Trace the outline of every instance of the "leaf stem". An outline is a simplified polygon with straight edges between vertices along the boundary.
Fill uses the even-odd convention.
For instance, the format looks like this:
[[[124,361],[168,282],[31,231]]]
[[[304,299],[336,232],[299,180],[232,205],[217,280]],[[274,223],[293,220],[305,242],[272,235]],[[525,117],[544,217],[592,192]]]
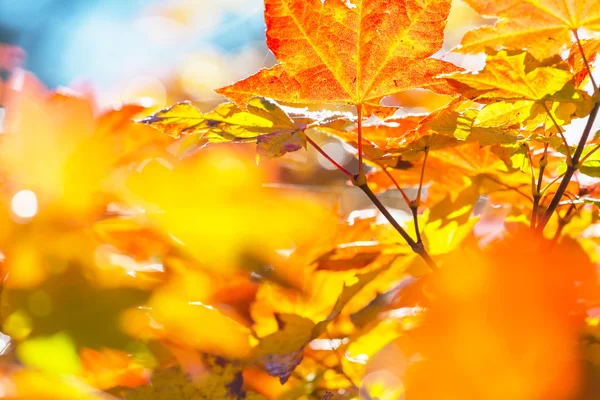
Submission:
[[[363,157],[362,128],[362,121],[363,113],[362,104],[356,104],[357,116],[357,124],[358,144],[357,149],[358,153],[358,157],[359,169],[356,179],[359,184],[366,184],[366,175],[364,169]]]
[[[401,194],[406,204],[410,209],[411,206],[411,202],[410,200],[404,191],[397,182],[391,173],[385,167],[381,167],[384,172],[390,179]]]
[[[595,93],[598,91],[598,87],[596,83],[592,74],[592,70],[591,69],[584,51],[576,29],[574,29],[573,32],[574,33],[579,50],[582,56],[582,59],[587,70]]]
[[[585,127],[577,147],[572,158],[572,164],[567,166],[567,170],[552,200],[537,226],[537,228],[541,233],[544,229],[557,207],[574,173],[579,167],[580,158],[594,123],[600,107],[600,102],[596,102],[592,109]]]
[[[539,200],[539,194],[537,191],[537,187],[534,168],[533,163],[532,155],[531,154],[531,150],[527,144],[524,145],[526,149],[529,162],[530,166],[531,184],[531,188],[533,199],[534,200],[533,205],[531,221],[531,227],[534,228],[536,219],[537,211],[537,207]],[[538,200],[536,203],[536,198]]]
[[[415,242],[412,238],[398,223],[387,209],[375,195],[369,187],[366,181],[366,175],[363,182],[359,181],[360,177],[360,174],[353,175],[329,156],[325,151],[306,135],[307,141],[309,143],[338,169],[346,175],[354,185],[358,187],[368,196],[371,201],[409,245],[413,251],[417,254],[429,265],[432,270],[436,270],[438,267],[427,252],[422,242]]]
[[[543,196],[546,191],[555,183],[560,179],[564,177],[565,173],[563,173],[561,174],[555,178],[543,188],[540,192],[541,195]]]
[[[414,202],[417,208],[420,205],[422,188],[424,179],[424,174],[427,160],[429,152],[429,149],[426,147],[424,151],[425,153],[422,167],[421,172],[419,186],[416,199]]]
[[[345,174],[350,180],[354,179],[354,177],[352,173],[351,173],[332,158],[317,144],[307,135],[305,134],[307,141],[316,150],[325,158],[330,162],[339,170]]]
[[[417,243],[422,243],[422,241],[418,224],[418,207],[414,207],[414,202],[410,200],[403,190],[396,181],[386,168],[383,168],[384,171],[392,181],[396,187],[402,195],[404,200],[408,207],[411,211],[413,218],[416,235],[417,239]]]
[[[567,165],[571,164],[572,162],[572,158],[569,146],[562,129],[560,126],[557,122],[550,110],[544,102],[543,105],[546,112],[549,116],[557,129],[558,133],[562,139],[564,145],[567,158]]]
[[[539,165],[539,173],[537,183],[533,195],[533,205],[531,221],[531,227],[535,229],[537,222],[539,210],[539,203],[542,195],[541,192],[541,187],[543,183],[543,178],[546,166],[547,166],[548,144],[547,142],[544,147],[544,152],[540,160]]]
[[[417,195],[416,199],[412,202],[411,201],[410,207],[413,217],[417,241],[418,244],[422,244],[422,239],[420,233],[418,222],[418,209],[420,205],[421,200],[421,196],[425,170],[427,159],[428,159],[429,149],[426,147],[424,151],[425,153],[422,166],[419,184]]]
[[[422,242],[420,243],[415,242],[405,230],[398,223],[387,209],[375,195],[371,190],[366,183],[364,184],[357,185],[369,198],[372,202],[404,239],[409,245],[413,251],[417,254],[429,265],[432,270],[437,270],[437,266],[426,250]]]

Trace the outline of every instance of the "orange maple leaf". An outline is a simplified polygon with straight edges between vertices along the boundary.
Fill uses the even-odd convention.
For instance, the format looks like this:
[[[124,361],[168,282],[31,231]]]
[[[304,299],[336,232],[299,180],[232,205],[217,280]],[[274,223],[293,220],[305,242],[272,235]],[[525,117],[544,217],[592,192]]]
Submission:
[[[253,96],[263,96],[290,103],[345,103],[364,107],[367,116],[372,112],[386,114],[386,108],[379,103],[383,97],[411,88],[427,88],[441,94],[452,94],[456,91],[445,82],[434,79],[438,75],[460,69],[450,63],[430,57],[442,47],[444,29],[451,4],[451,0],[347,0],[265,0],[265,18],[267,26],[267,44],[280,63],[232,85],[216,90],[241,106]]]
[[[540,60],[561,52],[562,46],[571,44],[571,31],[575,32],[580,28],[591,30],[600,30],[600,7],[597,0],[565,0],[561,1],[551,0],[526,1],[516,0],[467,0],[467,3],[481,15],[500,17],[499,21],[493,26],[484,26],[468,32],[463,39],[460,51],[467,52],[483,52],[486,48],[499,49],[503,48],[514,49],[526,49]]]

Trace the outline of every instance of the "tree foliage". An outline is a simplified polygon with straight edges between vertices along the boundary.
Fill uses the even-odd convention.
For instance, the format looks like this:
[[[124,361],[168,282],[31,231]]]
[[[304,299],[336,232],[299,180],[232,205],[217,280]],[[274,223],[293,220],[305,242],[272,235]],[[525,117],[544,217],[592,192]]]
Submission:
[[[94,109],[92,99],[63,92],[47,92],[30,76],[20,93],[12,93],[0,147],[0,248],[2,252],[2,331],[11,338],[11,349],[3,354],[0,392],[14,399],[401,399],[592,399],[600,396],[600,289],[598,282],[600,144],[596,126],[600,95],[593,68],[600,48],[600,2],[594,0],[466,1],[481,16],[497,17],[495,23],[468,31],[454,53],[480,54],[485,63],[478,71],[455,65],[441,51],[451,0],[264,0],[267,44],[278,64],[216,91],[230,100],[205,113],[188,101],[158,111],[131,104],[105,113]],[[347,217],[304,192],[271,189],[272,172],[257,165],[256,158],[286,158],[312,148],[332,163],[377,213],[360,210]],[[316,139],[322,134],[339,140],[358,160],[356,171],[339,164]],[[422,114],[385,102],[391,97],[404,99],[425,90],[437,106]],[[380,198],[383,192],[397,193],[408,212],[404,219]],[[257,155],[242,147],[238,143],[255,143]]]

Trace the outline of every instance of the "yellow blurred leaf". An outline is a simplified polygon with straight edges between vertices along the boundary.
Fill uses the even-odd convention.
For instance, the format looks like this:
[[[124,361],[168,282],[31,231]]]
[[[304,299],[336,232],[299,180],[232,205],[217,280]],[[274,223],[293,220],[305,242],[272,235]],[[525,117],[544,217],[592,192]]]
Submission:
[[[502,48],[517,49],[527,49],[538,58],[543,59],[561,52],[563,45],[571,45],[571,31],[581,28],[592,30],[600,30],[600,14],[597,1],[593,0],[567,0],[558,2],[551,0],[525,1],[512,0],[466,0],[466,2],[480,14],[485,16],[498,17],[498,22],[493,26],[484,26],[468,32],[463,39],[459,51],[468,52],[484,52],[487,48],[498,49]]]

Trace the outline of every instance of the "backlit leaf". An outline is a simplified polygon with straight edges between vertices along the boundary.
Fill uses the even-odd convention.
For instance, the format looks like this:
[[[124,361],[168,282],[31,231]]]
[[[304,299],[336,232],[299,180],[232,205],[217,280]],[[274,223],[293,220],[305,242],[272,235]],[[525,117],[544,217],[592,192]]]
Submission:
[[[189,378],[178,368],[171,368],[155,372],[152,378],[152,385],[139,387],[127,394],[126,400],[169,400],[173,399],[190,400],[238,400],[249,399],[258,400],[263,398],[253,393],[248,393],[242,388],[243,382],[241,367],[239,363],[231,362],[221,358],[206,357],[205,374],[193,380]]]
[[[322,1],[318,0],[266,0],[265,5],[265,18],[267,25],[267,44],[280,63],[270,69],[264,69],[255,75],[217,91],[242,106],[253,96],[266,96],[283,102],[300,103],[328,102],[332,103],[365,104],[370,110],[381,111],[380,98],[405,90],[418,87],[428,88],[439,93],[453,93],[452,88],[442,81],[434,79],[436,75],[458,70],[453,64],[429,57],[441,48],[445,23],[450,7],[450,1],[444,0],[411,1],[357,0],[346,2],[339,0]]]
[[[383,269],[376,269],[357,276],[358,281],[352,285],[345,286],[328,316],[323,320],[317,323],[309,319],[295,315],[281,315],[277,317],[281,329],[274,333],[261,339],[259,344],[255,349],[254,358],[262,364],[270,375],[279,377],[281,382],[285,383],[302,360],[304,348],[309,342],[324,333],[329,323],[338,316],[349,300],[380,273]]]
[[[518,49],[526,49],[539,59],[545,58],[559,53],[565,45],[571,45],[571,31],[581,28],[592,30],[600,30],[600,11],[597,0],[567,0],[563,1],[545,0],[531,1],[509,0],[465,0],[481,15],[498,17],[499,21],[493,26],[484,26],[468,32],[463,39],[460,51],[469,52],[484,52],[488,47],[496,50],[501,48]]]
[[[576,86],[580,86],[588,77],[589,73],[584,61],[584,59],[577,43],[572,43],[569,54],[568,61],[573,71]],[[600,38],[593,38],[581,41],[581,46],[585,55],[585,59],[591,66],[595,62],[597,57],[600,52]]]
[[[540,100],[561,90],[573,77],[569,71],[555,66],[542,64],[526,52],[516,53],[501,51],[494,55],[488,56],[486,64],[483,70],[476,73],[456,73],[444,76],[465,95],[473,99],[482,100]]]

